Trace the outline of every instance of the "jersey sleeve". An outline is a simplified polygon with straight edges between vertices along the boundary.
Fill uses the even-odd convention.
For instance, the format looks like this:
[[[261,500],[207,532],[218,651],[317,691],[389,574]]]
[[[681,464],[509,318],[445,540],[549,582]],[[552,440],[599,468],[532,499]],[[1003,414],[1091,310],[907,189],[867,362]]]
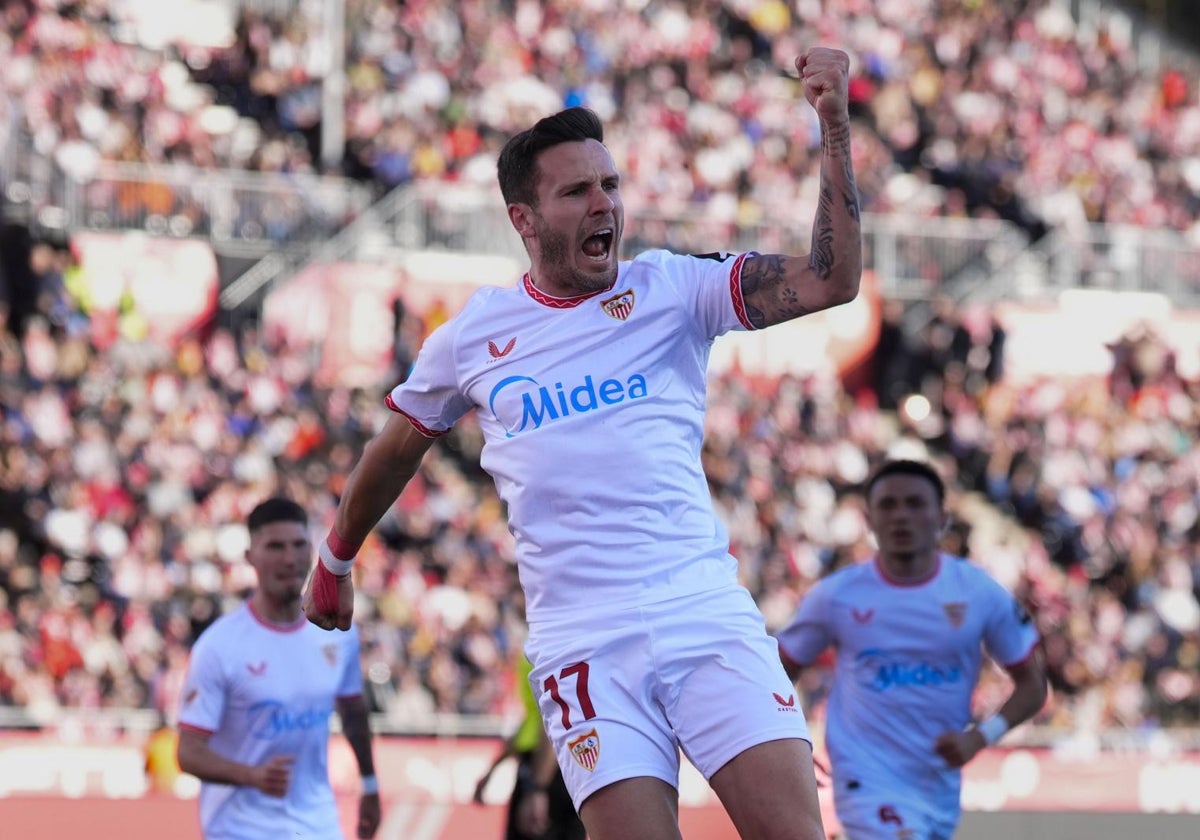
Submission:
[[[216,732],[220,726],[226,705],[228,683],[218,650],[211,637],[201,636],[192,648],[180,703],[179,722],[181,727],[211,733]]]
[[[437,437],[445,434],[472,406],[468,397],[459,389],[454,352],[456,323],[453,319],[438,328],[426,339],[419,352],[408,380],[394,387],[387,397],[387,404],[390,409],[406,416],[417,430],[428,437]]]
[[[829,618],[828,586],[818,582],[802,599],[790,623],[777,633],[777,640],[781,654],[797,666],[806,666],[812,664],[822,652],[832,644],[834,640]]]
[[[1039,638],[1031,616],[1016,598],[999,584],[989,578],[987,584],[991,601],[989,617],[984,634],[984,642],[989,655],[1002,665],[1007,666],[1018,664],[1028,658]]]
[[[663,251],[658,253],[664,273],[674,282],[676,289],[690,309],[703,335],[710,340],[732,330],[749,330],[754,329],[748,317],[742,293],[741,271],[745,260],[755,254],[751,252],[740,254],[717,253],[698,255],[680,255]]]
[[[357,626],[353,626],[345,635],[343,642],[343,667],[336,694],[339,699],[361,696],[363,692],[363,681],[361,665],[361,641]]]

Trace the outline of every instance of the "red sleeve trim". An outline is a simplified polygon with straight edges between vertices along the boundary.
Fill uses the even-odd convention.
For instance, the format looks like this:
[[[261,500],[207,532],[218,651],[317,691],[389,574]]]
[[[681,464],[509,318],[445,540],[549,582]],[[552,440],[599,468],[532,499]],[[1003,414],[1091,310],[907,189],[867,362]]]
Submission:
[[[385,403],[389,409],[405,417],[419,433],[428,438],[438,438],[447,434],[449,430],[439,431],[430,429],[398,406],[394,401],[390,393],[385,397]]]
[[[741,272],[744,261],[754,252],[747,252],[739,256],[735,262],[730,272],[730,294],[735,313],[742,325],[748,330],[752,331],[757,329],[749,320],[742,291]]]
[[[215,730],[182,722],[179,722],[179,730],[185,730],[208,736],[215,734]]]
[[[336,697],[336,701],[347,701],[352,700],[361,699],[363,695],[360,692],[355,694],[340,695]]]

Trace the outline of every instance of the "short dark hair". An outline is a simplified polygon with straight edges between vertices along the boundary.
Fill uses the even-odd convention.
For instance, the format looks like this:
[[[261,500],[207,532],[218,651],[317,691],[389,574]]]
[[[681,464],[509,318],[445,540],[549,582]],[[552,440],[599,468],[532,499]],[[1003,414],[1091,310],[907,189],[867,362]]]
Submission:
[[[252,534],[264,526],[277,522],[296,522],[307,525],[308,521],[308,516],[304,508],[291,499],[280,497],[273,497],[260,502],[251,512],[247,520],[247,527]]]
[[[579,142],[591,139],[603,143],[603,124],[592,110],[582,107],[572,107],[540,120],[532,127],[513,136],[507,142],[500,153],[497,166],[500,189],[506,204],[522,203],[537,206],[538,157],[542,151],[565,142]]]
[[[945,485],[941,477],[932,466],[925,462],[906,459],[898,459],[885,462],[874,471],[865,484],[864,496],[869,501],[874,486],[882,479],[891,475],[909,475],[923,478],[930,482],[935,490],[939,505],[944,504],[945,496]]]

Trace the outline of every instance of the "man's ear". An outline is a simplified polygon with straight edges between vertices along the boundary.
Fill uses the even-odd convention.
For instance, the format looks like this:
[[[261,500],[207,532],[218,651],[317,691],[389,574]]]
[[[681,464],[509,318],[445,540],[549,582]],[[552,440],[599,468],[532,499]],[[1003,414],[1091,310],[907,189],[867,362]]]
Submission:
[[[508,204],[507,210],[510,221],[514,228],[522,238],[532,238],[534,234],[534,212],[530,205],[523,203]]]

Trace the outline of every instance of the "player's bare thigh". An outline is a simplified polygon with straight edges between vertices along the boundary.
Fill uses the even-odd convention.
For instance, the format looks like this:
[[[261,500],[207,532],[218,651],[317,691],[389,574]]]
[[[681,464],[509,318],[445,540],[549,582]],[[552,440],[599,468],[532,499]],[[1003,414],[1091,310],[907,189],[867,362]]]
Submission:
[[[755,745],[738,754],[711,777],[710,784],[724,805],[741,837],[756,840],[824,840],[825,836],[821,818],[811,745],[803,739],[787,738]]]
[[[587,830],[589,840],[681,840],[678,825],[678,794],[674,787],[663,780],[651,777],[636,777],[615,782],[597,790],[585,799],[580,809],[580,816]]]

